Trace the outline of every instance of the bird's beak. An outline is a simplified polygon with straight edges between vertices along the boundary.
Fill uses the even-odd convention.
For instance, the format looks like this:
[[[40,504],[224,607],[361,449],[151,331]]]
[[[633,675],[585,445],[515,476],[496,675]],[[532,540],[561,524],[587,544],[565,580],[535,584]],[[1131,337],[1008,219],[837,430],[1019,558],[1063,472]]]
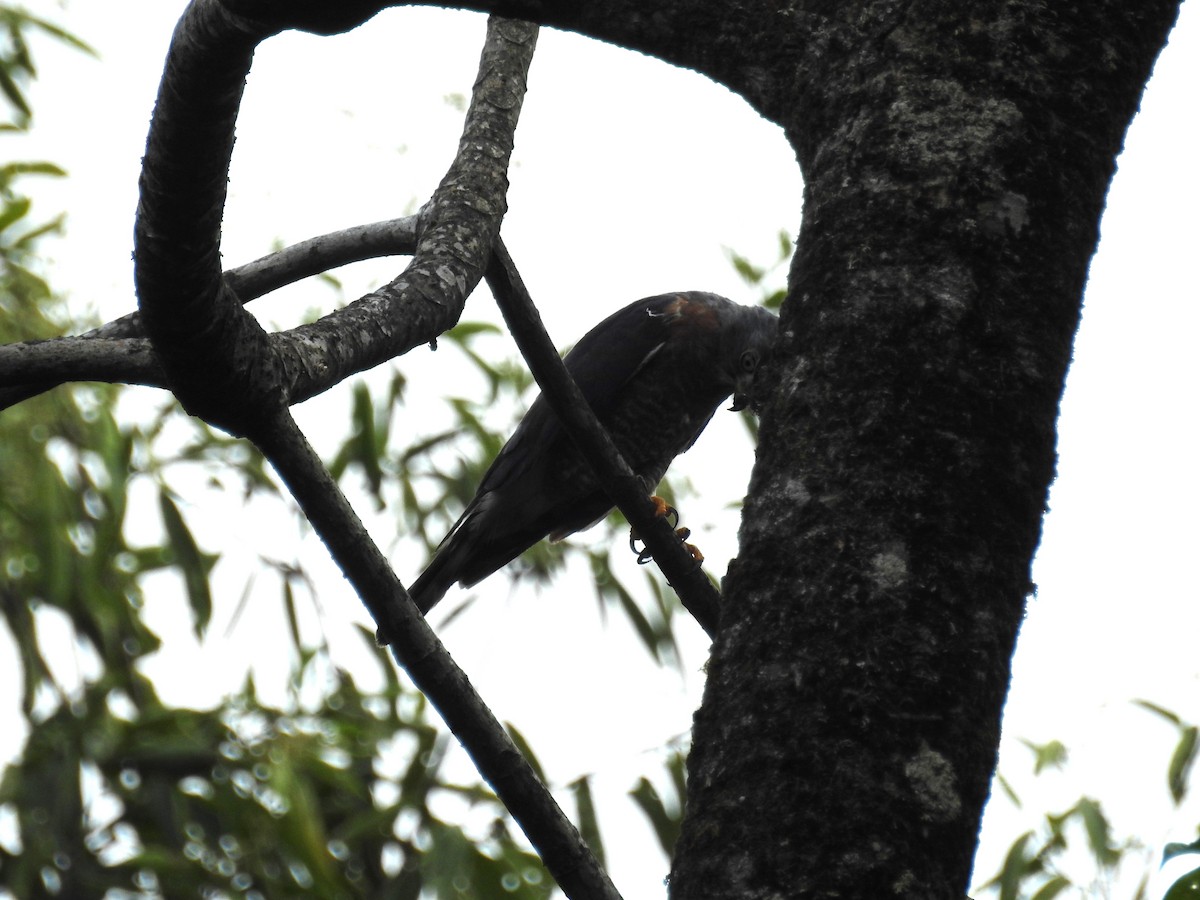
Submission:
[[[735,380],[733,395],[733,401],[729,411],[740,411],[752,406],[752,391],[754,380],[754,373],[739,375]]]

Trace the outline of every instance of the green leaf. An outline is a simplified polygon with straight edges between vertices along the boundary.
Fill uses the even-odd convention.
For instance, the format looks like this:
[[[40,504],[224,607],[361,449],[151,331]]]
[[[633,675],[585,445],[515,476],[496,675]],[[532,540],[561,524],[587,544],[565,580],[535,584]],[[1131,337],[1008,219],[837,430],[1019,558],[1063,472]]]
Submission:
[[[35,27],[73,48],[94,57],[99,55],[92,47],[76,36],[50,21],[34,16],[23,10],[17,10],[16,13],[19,18],[19,25]]]
[[[65,177],[68,172],[53,162],[43,161],[35,162],[14,162],[0,166],[0,178],[7,180],[22,174],[37,174],[55,177]]]
[[[1022,739],[1021,742],[1033,752],[1035,757],[1034,773],[1039,774],[1047,768],[1060,768],[1066,763],[1068,756],[1067,747],[1057,740],[1052,740],[1044,744],[1038,744]]]
[[[22,235],[13,243],[15,248],[27,249],[38,240],[48,234],[61,232],[66,219],[65,214],[61,214]]]
[[[513,742],[528,762],[539,780],[544,784],[549,784],[546,776],[531,746],[517,728],[509,722],[505,722],[504,726]]]
[[[1163,707],[1150,701],[1142,699],[1134,699],[1133,703],[1155,714],[1177,726],[1182,726],[1182,722],[1178,715]]]
[[[1072,885],[1070,880],[1060,875],[1055,875],[1040,888],[1036,892],[1030,900],[1051,900]]]
[[[664,852],[669,858],[673,856],[674,848],[679,836],[681,817],[680,812],[668,810],[652,783],[643,777],[639,781],[635,788],[630,792],[630,796],[648,819]]]
[[[759,284],[767,274],[763,268],[753,265],[748,259],[729,248],[725,248],[728,257],[735,270],[748,285],[753,286]]]
[[[789,260],[793,254],[794,246],[791,236],[788,231],[784,229],[780,229],[777,236],[779,243],[780,260],[783,261]]]
[[[208,577],[217,557],[202,553],[178,508],[165,490],[160,489],[159,494],[160,511],[174,558],[173,562],[183,576],[190,606],[193,613],[193,629],[197,639],[202,638],[212,615],[212,600]]]
[[[999,885],[999,900],[1018,900],[1022,881],[1033,872],[1040,871],[1040,865],[1027,851],[1027,847],[1033,836],[1033,832],[1025,832],[1011,846],[996,878],[986,886]]]
[[[655,629],[643,613],[630,593],[612,572],[608,565],[607,558],[604,554],[590,554],[590,559],[596,595],[601,602],[614,597],[630,621],[642,642],[657,662],[662,663],[659,648],[659,637]]]
[[[18,86],[8,73],[6,66],[0,66],[0,90],[25,118],[31,117],[32,112]]]
[[[0,231],[2,231],[21,219],[29,212],[32,202],[29,198],[19,197],[7,201],[0,213]]]
[[[1180,739],[1172,755],[1168,770],[1168,784],[1173,800],[1177,806],[1181,803],[1187,791],[1190,773],[1196,758],[1198,730],[1196,726],[1188,726],[1181,729]]]
[[[578,779],[569,785],[575,799],[579,831],[585,842],[589,846],[601,867],[605,867],[605,853],[591,790],[589,778],[585,776]]]
[[[1018,809],[1022,807],[1022,803],[1019,797],[1010,783],[1003,775],[996,773],[996,781],[1002,791]]]
[[[305,652],[300,632],[294,593],[290,578],[285,575],[282,581],[283,600],[285,612],[293,645],[299,657],[303,660]]]
[[[1120,860],[1120,852],[1112,846],[1110,838],[1110,826],[1098,802],[1089,798],[1081,798],[1076,808],[1083,821],[1093,855],[1102,866],[1113,866]]]
[[[377,436],[375,412],[370,393],[365,383],[359,382],[354,386],[352,415],[353,431],[351,458],[361,467],[366,478],[371,494],[375,498],[378,508],[382,508],[384,504],[381,492],[383,476],[380,460],[380,443]]]

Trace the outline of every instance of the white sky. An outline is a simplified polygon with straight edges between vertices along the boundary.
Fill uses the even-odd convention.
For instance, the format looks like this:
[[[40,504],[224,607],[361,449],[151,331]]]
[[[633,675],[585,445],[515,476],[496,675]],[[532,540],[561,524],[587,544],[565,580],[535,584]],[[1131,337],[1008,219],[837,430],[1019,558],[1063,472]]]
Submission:
[[[1169,727],[1128,703],[1134,697],[1152,698],[1192,721],[1200,720],[1197,565],[1199,540],[1196,414],[1198,293],[1190,263],[1200,237],[1196,86],[1200,84],[1200,13],[1188,3],[1134,123],[1108,205],[1060,423],[1060,465],[1034,575],[1040,589],[1021,634],[1000,765],[1028,803],[1019,815],[1001,798],[987,818],[978,872],[989,877],[1018,832],[1035,824],[1038,809],[1064,807],[1085,792],[1104,800],[1120,835],[1136,835],[1157,855],[1164,840],[1192,840],[1200,811],[1171,812],[1163,775],[1175,739]],[[697,75],[570,35],[543,30],[518,134],[504,234],[556,341],[567,344],[607,313],[633,299],[667,290],[700,288],[751,300],[721,252],[725,245],[764,263],[774,259],[777,231],[799,228],[800,182],[780,130],[758,118],[741,100]],[[240,120],[223,249],[230,266],[249,260],[284,242],[408,212],[429,194],[454,152],[462,117],[443,97],[470,92],[483,32],[482,16],[421,9],[388,11],[351,35],[328,39],[283,35],[259,50]],[[580,589],[510,597],[502,581],[443,635],[486,699],[524,731],[559,785],[596,771],[616,882],[628,900],[663,897],[661,860],[643,850],[651,839],[623,796],[666,738],[686,731],[699,696],[705,641],[685,623],[689,681],[653,669],[623,624],[601,630],[591,595]],[[36,130],[8,155],[52,159],[71,171],[66,183],[36,187],[36,211],[69,210],[68,235],[52,246],[51,283],[109,319],[133,308],[130,251],[138,166],[163,56],[180,0],[115,0],[67,5],[41,0],[31,10],[65,25],[100,50],[100,62],[47,46],[37,57],[43,80],[32,90]],[[175,702],[209,703],[241,682],[239,662],[261,652],[263,628],[280,635],[277,592],[261,598],[229,640],[219,639],[255,553],[304,560],[323,573],[321,602],[336,644],[360,653],[339,622],[364,615],[311,541],[297,549],[293,528],[279,526],[270,537],[236,506],[198,490],[187,500],[210,549],[239,545],[223,573],[213,639],[205,650],[190,645],[186,619],[171,592],[151,603],[154,626],[173,640],[171,657],[157,668]],[[731,416],[679,463],[704,496],[685,512],[717,574],[735,550],[736,517],[721,508],[743,492],[752,454]],[[1028,752],[1016,739],[1065,741],[1073,753],[1068,773],[1031,782]],[[442,390],[454,357],[417,351],[399,362],[414,392]],[[317,442],[346,422],[337,397],[307,403],[300,415]],[[397,267],[391,264],[346,276],[349,297]],[[0,680],[0,718],[16,722],[16,700]],[[371,521],[384,548],[393,546],[387,517]],[[469,318],[492,314],[482,292],[467,306]],[[402,579],[417,574],[402,550],[394,558]],[[521,647],[530,634],[547,650],[534,660]],[[319,289],[299,304],[329,301]],[[172,675],[207,668],[205,679]],[[283,318],[279,305],[259,307]]]

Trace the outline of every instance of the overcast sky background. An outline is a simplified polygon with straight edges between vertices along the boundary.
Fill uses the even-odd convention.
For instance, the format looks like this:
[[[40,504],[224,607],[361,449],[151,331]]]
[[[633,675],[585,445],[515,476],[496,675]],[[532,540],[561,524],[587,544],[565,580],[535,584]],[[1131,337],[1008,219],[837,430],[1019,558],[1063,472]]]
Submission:
[[[1163,778],[1175,737],[1170,727],[1129,703],[1147,697],[1194,721],[1200,719],[1198,453],[1197,255],[1200,135],[1194,95],[1200,83],[1200,12],[1187,3],[1131,130],[1109,200],[1060,421],[1060,464],[1033,578],[1039,587],[1020,638],[1000,768],[1030,803],[1022,814],[1000,797],[988,814],[976,881],[991,876],[1011,841],[1045,809],[1063,808],[1085,792],[1103,799],[1120,836],[1136,835],[1156,860],[1164,840],[1193,840],[1200,808],[1172,811]],[[764,263],[775,259],[778,230],[798,231],[801,184],[780,129],[760,119],[738,98],[700,76],[571,35],[542,30],[518,134],[504,234],[556,342],[565,345],[611,311],[638,297],[675,289],[706,289],[753,301],[725,259],[724,246]],[[324,39],[288,34],[266,43],[257,56],[239,123],[222,252],[231,266],[312,235],[414,211],[440,179],[457,143],[462,115],[445,96],[470,94],[483,33],[482,16],[414,8],[386,12],[350,35]],[[610,837],[627,836],[610,856],[616,883],[628,899],[662,897],[663,862],[645,848],[653,841],[623,796],[666,738],[686,732],[699,697],[707,642],[684,622],[687,680],[655,669],[621,621],[603,628],[585,591],[511,594],[502,578],[443,636],[497,714],[522,728],[558,786],[594,771]],[[100,52],[99,61],[39,43],[34,134],[10,141],[9,158],[49,158],[70,170],[68,181],[31,187],[40,213],[69,212],[67,237],[48,244],[51,284],[107,320],[132,309],[131,238],[138,168],[163,56],[182,1],[110,0],[104,4],[42,0],[29,8],[71,29]],[[366,619],[339,577],[287,523],[263,530],[234,503],[196,489],[189,512],[209,550],[236,546],[218,577],[219,604],[209,645],[195,648],[176,593],[166,584],[151,602],[152,624],[173,642],[155,670],[170,701],[206,704],[241,685],[242,662],[261,656],[262,635],[280,627],[277,594],[261,597],[228,638],[220,636],[256,554],[303,559],[323,573],[322,603],[335,646],[358,653],[345,621]],[[722,508],[743,493],[753,453],[734,417],[720,417],[679,465],[703,495],[685,511],[716,575],[736,550],[736,515]],[[398,362],[413,392],[433,395],[454,378],[452,354],[418,350]],[[343,389],[301,408],[302,423],[326,450],[345,422]],[[1030,779],[1031,757],[1019,739],[1064,741],[1073,755],[1066,774]],[[11,671],[0,670],[0,753],[14,752],[18,715]],[[317,289],[255,306],[267,319],[332,296]],[[344,273],[349,298],[399,270],[390,263]],[[144,414],[156,392],[131,390],[130,415]],[[489,298],[481,291],[469,303],[467,317],[492,316]],[[392,518],[370,520],[383,547],[392,548]],[[402,547],[392,556],[403,580],[418,574]],[[536,656],[522,650],[530,635],[547,651]],[[442,415],[432,400],[421,415]]]

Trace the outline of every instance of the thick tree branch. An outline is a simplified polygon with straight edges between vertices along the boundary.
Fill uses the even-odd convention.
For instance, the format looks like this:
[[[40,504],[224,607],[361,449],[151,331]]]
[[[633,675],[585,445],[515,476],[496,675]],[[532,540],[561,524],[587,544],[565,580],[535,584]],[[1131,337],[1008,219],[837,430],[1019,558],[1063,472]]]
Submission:
[[[505,210],[506,172],[537,27],[492,20],[456,161],[421,214],[417,254],[404,273],[389,285],[323,319],[271,340],[241,307],[234,290],[220,279],[218,240],[237,107],[255,44],[282,26],[278,5],[248,2],[236,4],[240,12],[261,18],[232,15],[213,0],[196,0],[181,19],[169,54],[144,161],[135,250],[139,303],[175,391],[186,408],[237,432],[266,404],[290,403],[312,396],[353,373],[369,368],[434,338],[457,321],[466,298],[481,277]]]
[[[28,390],[27,397],[67,381],[97,381],[158,386],[166,386],[165,376],[154,354],[149,340],[144,338],[102,338],[68,337],[40,341],[11,344],[0,348],[0,384],[13,385],[19,381],[19,386],[0,388],[0,409],[7,393]]]
[[[281,374],[286,368],[293,384],[328,383],[395,354],[398,334],[395,314],[415,295],[437,312],[417,317],[418,327],[432,327],[434,335],[457,319],[466,296],[480,279],[504,211],[505,171],[537,28],[519,23],[491,21],[479,77],[458,158],[423,214],[417,257],[404,277],[343,315],[273,343],[243,309],[237,293],[215,264],[234,120],[254,44],[289,19],[287,9],[257,22],[231,15],[215,3],[201,1],[188,8],[175,34],[148,143],[136,235],[136,276],[144,324],[176,394],[191,412],[252,439],[274,465],[368,607],[397,658],[438,709],[535,846],[568,897],[618,900],[618,894],[571,824],[433,634],[292,419]],[[321,11],[328,5],[297,3],[296,9]]]
[[[416,255],[404,272],[389,284],[317,322],[296,329],[280,337],[288,402],[298,402],[321,392],[346,377],[425,344],[458,322],[466,299],[482,277],[506,209],[507,169],[537,33],[536,25],[492,19],[457,156],[437,190],[421,211]]]
[[[321,33],[343,30],[341,20],[363,21],[385,8],[414,5],[461,8],[551,26],[652,55],[674,65],[696,70],[743,96],[755,109],[774,121],[783,121],[802,82],[776,76],[781,72],[794,73],[797,58],[814,39],[811,22],[797,12],[794,5],[782,5],[776,0],[741,0],[737,3],[715,3],[710,0],[672,0],[668,2],[624,0],[584,3],[573,0],[465,0],[456,3],[443,0],[358,0],[329,5],[329,11],[321,11],[319,0],[305,0],[303,13],[292,12],[285,0],[225,0],[246,15]],[[858,4],[843,4],[835,14],[850,21],[866,18]],[[907,4],[883,3],[895,18],[905,14]],[[867,41],[873,36],[865,30],[861,37]]]
[[[775,0],[740,0],[736,4],[704,0],[672,0],[668,2],[647,2],[643,0],[608,0],[583,4],[574,0],[473,0],[452,5],[539,23],[577,32],[612,44],[646,53],[673,64],[700,72],[744,97],[755,109],[772,120],[781,122],[794,101],[798,82],[794,81],[795,61],[811,38],[796,26],[803,21],[792,4],[782,4]],[[859,4],[843,4],[847,18],[859,15]],[[418,5],[448,5],[435,0]],[[903,11],[905,4],[888,4]]]
[[[492,20],[459,156],[423,214],[417,257],[401,279],[340,315],[272,343],[243,308],[236,292],[215,264],[234,120],[253,45],[289,16],[277,9],[270,26],[231,16],[211,1],[191,5],[176,31],[148,143],[136,235],[136,276],[144,323],[176,394],[190,411],[254,441],[274,465],[374,617],[397,658],[447,721],[570,897],[618,900],[618,894],[580,837],[498,723],[442,647],[292,419],[281,374],[287,369],[290,386],[325,384],[393,355],[412,328],[399,329],[396,314],[415,301],[420,306],[416,325],[440,331],[457,319],[466,298],[481,276],[505,209],[506,168],[537,27]]]
[[[360,520],[285,408],[252,438],[277,471],[372,616],[399,663],[436,708],[535,848],[566,896],[580,900],[620,900],[619,894],[576,830],[422,616]]]
[[[135,228],[135,281],[144,325],[177,398],[188,411],[236,434],[250,431],[256,418],[285,404],[277,355],[272,352],[266,334],[221,278],[219,243],[237,111],[256,44],[274,31],[230,13],[216,0],[196,0],[186,9],[175,30],[155,106],[140,181],[140,197]]]
[[[654,485],[648,485],[630,468],[580,392],[549,337],[538,312],[503,241],[499,237],[485,276],[508,326],[542,392],[563,427],[592,468],[605,491],[640,536],[683,604],[712,639],[717,633],[721,597],[698,562],[691,555],[666,519],[655,515],[655,507],[647,495]]]

